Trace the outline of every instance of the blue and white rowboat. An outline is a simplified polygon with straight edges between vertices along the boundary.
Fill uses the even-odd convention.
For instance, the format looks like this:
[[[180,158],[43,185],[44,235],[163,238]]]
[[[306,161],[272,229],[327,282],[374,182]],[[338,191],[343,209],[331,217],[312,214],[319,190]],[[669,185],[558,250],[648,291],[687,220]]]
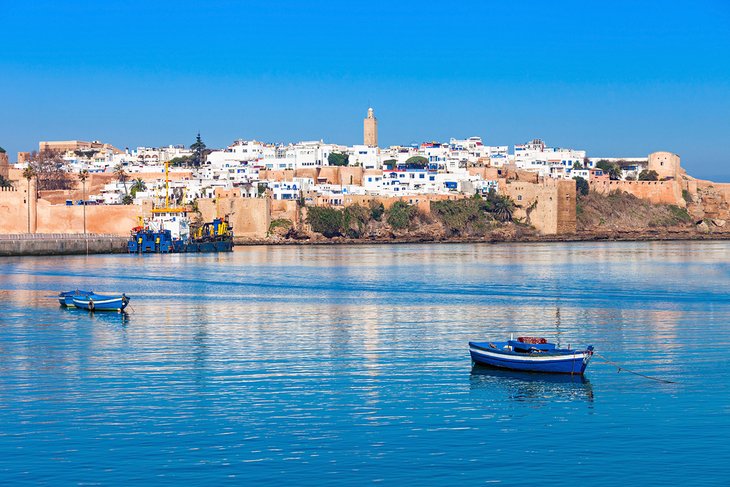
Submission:
[[[74,297],[73,300],[75,306],[82,309],[86,309],[92,311],[121,311],[125,309],[129,302],[130,298],[123,294],[120,296],[107,296],[92,293],[91,295]]]
[[[473,361],[478,364],[512,370],[535,372],[575,374],[582,375],[589,363],[593,355],[593,346],[589,346],[583,350],[561,349],[556,348],[555,344],[549,343],[544,338],[520,337],[516,340],[509,340],[505,342],[469,342],[470,355]]]
[[[93,292],[80,290],[77,289],[72,291],[64,292],[59,293],[58,298],[60,305],[64,307],[75,307],[73,300],[74,296],[81,297],[87,297],[94,294]]]

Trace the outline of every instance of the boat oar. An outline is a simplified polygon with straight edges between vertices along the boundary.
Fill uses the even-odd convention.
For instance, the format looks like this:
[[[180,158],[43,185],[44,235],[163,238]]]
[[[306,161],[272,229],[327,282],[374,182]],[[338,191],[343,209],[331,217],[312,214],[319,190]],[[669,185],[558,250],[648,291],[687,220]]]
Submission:
[[[648,379],[660,382],[673,384],[678,382],[665,379],[650,376],[628,369],[617,363],[598,353],[594,352],[593,355],[598,357],[617,368],[617,373],[620,373],[621,371],[625,371],[638,376]]]

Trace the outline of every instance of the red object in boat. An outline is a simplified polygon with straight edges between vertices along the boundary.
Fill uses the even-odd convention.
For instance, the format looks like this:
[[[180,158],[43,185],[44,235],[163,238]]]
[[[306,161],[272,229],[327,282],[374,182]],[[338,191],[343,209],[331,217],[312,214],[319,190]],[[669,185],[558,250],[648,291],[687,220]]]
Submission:
[[[546,339],[541,337],[518,337],[517,340],[519,342],[529,344],[546,344],[548,343]]]

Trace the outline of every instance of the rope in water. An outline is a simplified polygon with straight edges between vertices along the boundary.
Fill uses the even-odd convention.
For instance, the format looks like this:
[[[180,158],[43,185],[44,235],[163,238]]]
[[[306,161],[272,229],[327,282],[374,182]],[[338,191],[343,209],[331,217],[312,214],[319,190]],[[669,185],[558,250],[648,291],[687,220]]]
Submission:
[[[594,352],[593,354],[598,357],[602,359],[606,362],[616,367],[617,369],[617,373],[620,373],[621,371],[625,371],[638,376],[648,379],[664,383],[668,383],[672,384],[676,383],[675,381],[649,376],[626,368],[602,355],[598,353]]]

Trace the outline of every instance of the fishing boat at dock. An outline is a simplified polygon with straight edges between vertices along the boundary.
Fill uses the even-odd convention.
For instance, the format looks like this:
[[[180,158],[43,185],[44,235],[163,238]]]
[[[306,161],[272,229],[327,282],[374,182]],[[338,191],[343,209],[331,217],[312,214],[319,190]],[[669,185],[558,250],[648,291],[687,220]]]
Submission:
[[[152,208],[152,216],[148,218],[140,218],[139,225],[133,228],[128,243],[128,252],[140,254],[147,253],[190,253],[229,252],[233,250],[233,230],[228,221],[217,217],[213,221],[200,224],[192,223],[188,215],[192,210],[184,206],[171,207],[169,189],[169,168],[166,162],[165,167],[165,194],[164,207]]]
[[[504,369],[532,372],[574,374],[583,375],[593,355],[593,345],[581,350],[557,348],[555,344],[548,342],[545,338],[535,337],[518,337],[517,340],[510,339],[503,342],[469,342],[469,349],[472,360],[477,364]]]

